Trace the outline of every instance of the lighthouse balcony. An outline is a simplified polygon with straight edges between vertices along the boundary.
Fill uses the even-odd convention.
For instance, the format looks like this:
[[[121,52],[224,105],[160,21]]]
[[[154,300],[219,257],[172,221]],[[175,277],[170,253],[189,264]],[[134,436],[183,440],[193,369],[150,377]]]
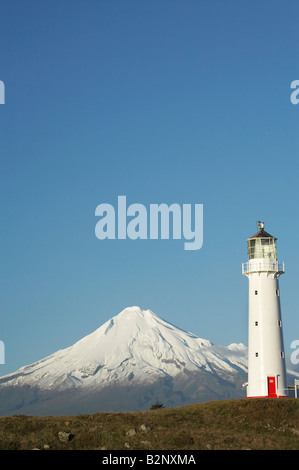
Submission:
[[[263,258],[265,259],[259,258],[261,259],[253,259],[249,261],[242,264],[242,274],[246,275],[247,274],[255,272],[273,272],[278,274],[282,274],[285,272],[284,269],[284,262],[279,262],[276,260],[269,258]]]

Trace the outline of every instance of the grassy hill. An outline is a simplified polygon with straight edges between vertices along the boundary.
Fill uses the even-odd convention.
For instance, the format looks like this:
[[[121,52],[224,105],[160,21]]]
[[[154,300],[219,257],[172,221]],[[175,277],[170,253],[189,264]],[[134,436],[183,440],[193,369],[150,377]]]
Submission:
[[[50,417],[33,417],[21,415],[0,418],[0,450],[24,449],[49,449],[49,451],[58,449],[81,450],[95,449],[104,450],[251,450],[299,450],[299,400],[290,398],[274,399],[246,399],[209,402],[177,408],[152,410],[144,412],[124,413],[100,413],[89,415]]]

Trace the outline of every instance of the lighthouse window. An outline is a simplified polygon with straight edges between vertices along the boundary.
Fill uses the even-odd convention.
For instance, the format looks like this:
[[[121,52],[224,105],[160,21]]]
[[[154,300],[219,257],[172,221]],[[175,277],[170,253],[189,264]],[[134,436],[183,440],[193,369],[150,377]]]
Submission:
[[[276,245],[275,238],[270,238],[266,237],[268,238],[255,238],[248,240],[248,251],[249,259],[266,258],[272,258],[276,259],[277,255],[276,250]]]
[[[255,295],[258,295],[258,291],[256,289],[255,291]]]
[[[258,321],[255,321],[255,326],[258,326]]]
[[[279,289],[276,289],[276,296],[279,296]]]
[[[279,328],[280,326],[281,328],[282,324],[281,320],[278,320],[277,322]]]
[[[284,358],[284,352],[282,350],[280,354],[281,358]]]
[[[258,357],[258,352],[257,353],[256,351],[255,356]]]

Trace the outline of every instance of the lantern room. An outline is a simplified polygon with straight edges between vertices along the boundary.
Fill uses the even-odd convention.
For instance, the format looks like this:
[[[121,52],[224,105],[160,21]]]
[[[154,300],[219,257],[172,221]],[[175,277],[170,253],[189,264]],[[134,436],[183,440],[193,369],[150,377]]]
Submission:
[[[266,258],[273,259],[277,260],[277,255],[276,238],[267,233],[264,229],[264,223],[259,221],[258,226],[260,228],[259,232],[250,238],[249,238],[247,242],[248,246],[248,254],[249,260],[256,259]]]

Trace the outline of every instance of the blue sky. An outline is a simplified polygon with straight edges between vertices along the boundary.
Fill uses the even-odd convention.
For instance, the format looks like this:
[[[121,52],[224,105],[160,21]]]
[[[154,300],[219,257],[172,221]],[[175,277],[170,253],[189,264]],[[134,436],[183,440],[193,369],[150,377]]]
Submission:
[[[0,224],[1,338],[6,347],[6,364],[0,366],[0,375],[8,373],[74,343],[128,306],[136,305],[153,311],[168,321],[216,344],[247,342],[248,281],[241,273],[241,263],[247,260],[246,239],[257,231],[256,221],[264,220],[266,230],[278,238],[278,258],[286,263],[286,273],[280,279],[285,348],[288,354],[291,341],[299,339],[298,291],[298,148],[299,107],[290,103],[290,83],[299,78],[298,55],[298,22],[299,6],[297,1],[184,0],[89,0],[11,1],[0,4],[0,78],[5,84],[5,105],[0,105]],[[103,202],[116,206],[118,195],[126,195],[128,203],[204,204],[204,244],[199,251],[184,251],[183,240],[98,240],[95,235],[95,207]]]

